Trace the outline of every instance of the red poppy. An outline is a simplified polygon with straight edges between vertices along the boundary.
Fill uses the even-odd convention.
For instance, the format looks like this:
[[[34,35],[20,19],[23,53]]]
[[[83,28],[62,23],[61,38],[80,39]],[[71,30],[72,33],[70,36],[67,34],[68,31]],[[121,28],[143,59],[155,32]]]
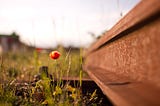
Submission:
[[[38,52],[40,52],[44,49],[40,48],[36,48],[37,53]]]
[[[58,59],[60,57],[60,53],[57,51],[53,51],[49,54],[50,58],[54,59]]]

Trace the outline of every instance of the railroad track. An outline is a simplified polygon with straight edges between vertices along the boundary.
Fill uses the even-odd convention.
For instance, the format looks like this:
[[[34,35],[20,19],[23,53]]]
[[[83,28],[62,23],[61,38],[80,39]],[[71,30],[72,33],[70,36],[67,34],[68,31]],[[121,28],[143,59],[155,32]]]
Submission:
[[[143,0],[134,8],[116,24],[113,28],[108,31],[96,42],[86,51],[84,58],[85,61],[84,66],[85,71],[88,73],[92,80],[94,80],[101,89],[106,96],[111,100],[114,105],[119,106],[156,106],[160,105],[160,0]]]

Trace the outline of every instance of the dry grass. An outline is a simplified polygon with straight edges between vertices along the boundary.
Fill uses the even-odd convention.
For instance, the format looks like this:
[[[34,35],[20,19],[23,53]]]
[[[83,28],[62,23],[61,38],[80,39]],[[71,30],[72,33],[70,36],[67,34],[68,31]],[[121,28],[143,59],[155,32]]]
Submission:
[[[24,106],[33,105],[46,105],[65,106],[84,105],[89,101],[94,100],[95,95],[96,97],[96,92],[95,92],[86,98],[85,103],[83,101],[84,97],[82,97],[81,90],[81,85],[82,77],[86,77],[87,77],[87,75],[83,73],[83,76],[82,75],[82,57],[80,51],[71,51],[73,50],[66,51],[62,48],[58,49],[61,54],[60,58],[57,60],[53,60],[49,58],[49,52],[42,52],[32,51],[15,53],[11,53],[11,52],[3,54],[1,57],[0,76],[1,74],[0,81],[0,105],[20,105]],[[35,86],[32,86],[32,84],[28,83],[27,84],[23,83],[23,85],[16,82],[18,81],[23,82],[21,81],[33,82],[33,76],[37,74],[40,66],[47,66],[49,70],[48,70],[51,75],[55,78],[59,79],[57,83],[55,84],[51,84],[52,80],[48,77],[44,76],[39,81],[35,82]],[[70,86],[69,83],[65,84],[64,85],[62,81],[61,83],[61,78],[65,76],[70,77],[79,77],[80,79],[79,85],[75,87]],[[21,96],[16,96],[20,94],[16,92],[18,92],[22,93]]]

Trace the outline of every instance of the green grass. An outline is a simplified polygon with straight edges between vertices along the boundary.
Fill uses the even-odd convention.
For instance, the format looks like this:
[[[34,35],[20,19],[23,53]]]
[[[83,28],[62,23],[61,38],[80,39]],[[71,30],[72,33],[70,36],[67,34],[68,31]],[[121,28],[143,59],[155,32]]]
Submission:
[[[38,52],[34,50],[34,51],[23,52],[11,53],[13,52],[6,53],[1,56],[0,67],[0,76],[1,74],[0,81],[0,105],[4,106],[13,105],[20,105],[24,106],[33,105],[41,105],[62,106],[81,106],[85,104],[83,99],[86,98],[85,102],[94,100],[95,95],[96,91],[88,97],[82,97],[81,89],[82,81],[82,77],[88,77],[82,70],[82,50],[72,51],[73,50],[66,51],[62,48],[57,49],[61,54],[60,58],[56,60],[51,59],[49,56],[49,52]],[[58,83],[51,86],[51,79],[45,76],[40,80],[36,82],[36,86],[25,85],[21,85],[21,86],[16,85],[15,81],[29,81],[29,82],[33,81],[33,76],[37,74],[40,66],[47,66],[49,70],[48,69],[49,73],[54,77],[52,78],[58,78]],[[73,87],[68,84],[64,84],[61,80],[62,77],[79,77],[80,81],[78,86],[74,87]],[[23,90],[24,96],[25,97],[17,96],[15,95],[16,91],[16,89]],[[36,95],[39,95],[44,98],[39,101],[38,101],[37,97],[40,97]]]
[[[49,73],[53,74],[57,71],[55,70],[62,71],[63,71],[63,75],[73,76],[75,77],[79,77],[80,70],[82,70],[81,68],[81,64],[80,59],[81,59],[80,55],[80,51],[70,51],[60,50],[61,55],[59,59],[57,61],[50,59],[49,54],[49,52],[40,52],[30,51],[26,52],[14,53],[11,52],[3,54],[3,56],[1,56],[1,61],[0,74],[2,75],[1,80],[6,80],[11,79],[16,77],[16,78],[20,79],[29,80],[29,78],[33,77],[33,75],[37,74],[40,66],[48,66],[49,70]],[[84,74],[82,75],[86,76],[88,75]]]

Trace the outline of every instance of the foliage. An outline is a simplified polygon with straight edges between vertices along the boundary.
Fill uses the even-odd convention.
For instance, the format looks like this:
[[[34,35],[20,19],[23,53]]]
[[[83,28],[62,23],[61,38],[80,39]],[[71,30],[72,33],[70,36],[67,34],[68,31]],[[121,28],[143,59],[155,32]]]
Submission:
[[[92,94],[89,96],[82,97],[82,93],[81,89],[82,83],[82,77],[87,77],[87,75],[83,73],[82,68],[82,59],[81,52],[79,51],[70,52],[72,51],[70,50],[66,52],[63,48],[59,48],[61,49],[59,50],[61,54],[59,59],[55,60],[53,60],[49,58],[49,52],[45,51],[41,52],[41,51],[26,52],[18,53],[7,53],[2,55],[1,58],[0,75],[1,73],[0,86],[0,104],[7,105],[16,105],[14,106],[21,105],[25,106],[32,105],[36,105],[67,106],[81,106],[86,104],[87,103],[91,103],[88,101],[92,101],[97,98],[96,97],[96,91]],[[38,72],[38,68],[41,66],[47,66],[49,70],[48,70],[51,75],[53,79],[47,75],[45,75],[41,76],[39,80],[35,81],[34,80],[33,76],[37,74]],[[69,86],[69,82],[63,84],[62,77],[79,77],[80,81],[78,86],[74,87],[70,85]]]

